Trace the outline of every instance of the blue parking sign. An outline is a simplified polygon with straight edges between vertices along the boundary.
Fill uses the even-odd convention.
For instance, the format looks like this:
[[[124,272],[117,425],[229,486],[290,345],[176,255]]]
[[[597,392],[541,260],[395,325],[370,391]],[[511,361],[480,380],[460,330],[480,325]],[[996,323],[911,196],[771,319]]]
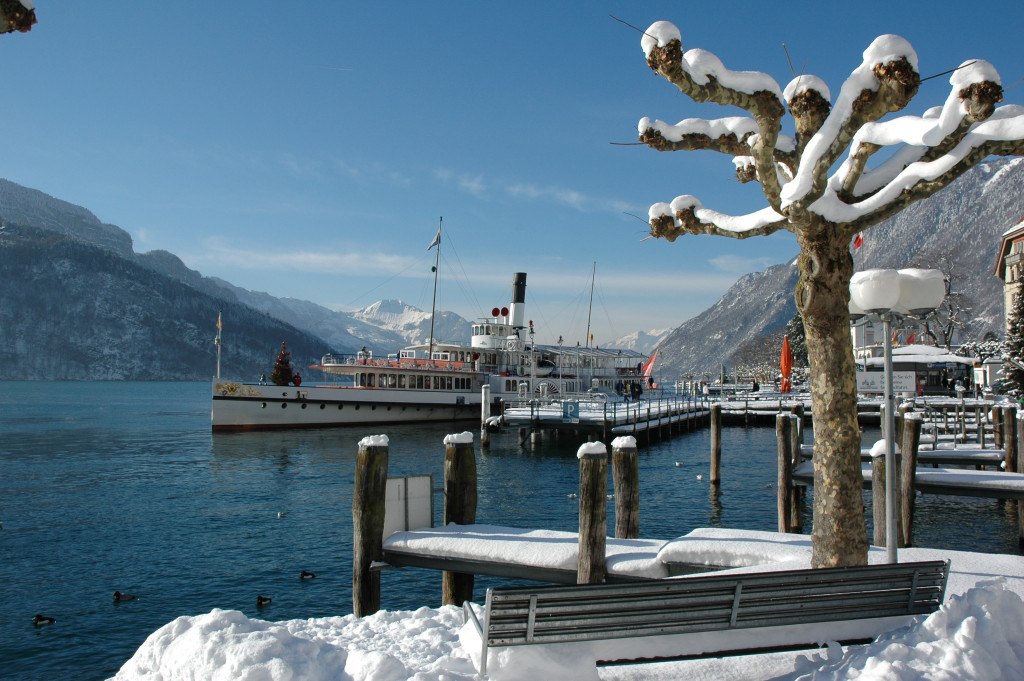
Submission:
[[[562,402],[562,421],[568,423],[579,423],[579,402]]]

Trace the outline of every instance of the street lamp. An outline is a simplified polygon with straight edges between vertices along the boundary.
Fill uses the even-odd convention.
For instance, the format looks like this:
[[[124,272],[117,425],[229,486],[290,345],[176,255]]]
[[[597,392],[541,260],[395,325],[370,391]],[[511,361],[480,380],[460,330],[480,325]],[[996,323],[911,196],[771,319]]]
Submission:
[[[855,273],[851,279],[850,288],[851,298],[849,308],[851,318],[858,319],[866,317],[880,319],[883,325],[885,419],[884,424],[886,480],[886,545],[888,562],[897,563],[896,530],[895,449],[894,437],[895,413],[893,392],[891,323],[906,315],[922,318],[933,312],[941,304],[945,294],[944,276],[941,271],[917,269],[892,270],[876,269]]]

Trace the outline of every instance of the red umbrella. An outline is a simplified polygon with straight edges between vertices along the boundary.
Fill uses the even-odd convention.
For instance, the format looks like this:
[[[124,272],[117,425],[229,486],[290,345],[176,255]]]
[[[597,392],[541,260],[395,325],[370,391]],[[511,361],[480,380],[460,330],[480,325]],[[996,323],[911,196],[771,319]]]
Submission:
[[[792,351],[788,340],[788,336],[784,336],[781,354],[780,368],[782,376],[781,388],[781,392],[786,393],[790,392],[791,388],[791,383],[790,379],[793,363]]]

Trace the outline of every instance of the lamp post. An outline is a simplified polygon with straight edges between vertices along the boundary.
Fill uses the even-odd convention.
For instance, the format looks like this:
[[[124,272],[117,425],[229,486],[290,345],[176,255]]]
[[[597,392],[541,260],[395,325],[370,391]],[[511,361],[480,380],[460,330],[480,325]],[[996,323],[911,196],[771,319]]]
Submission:
[[[891,323],[907,315],[921,319],[934,312],[945,296],[944,275],[938,270],[906,269],[897,271],[877,269],[854,273],[850,285],[850,318],[874,317],[882,322],[884,338],[884,393],[885,419],[883,425],[885,443],[886,493],[886,546],[888,563],[898,563],[897,550],[895,467],[895,408],[893,390]]]

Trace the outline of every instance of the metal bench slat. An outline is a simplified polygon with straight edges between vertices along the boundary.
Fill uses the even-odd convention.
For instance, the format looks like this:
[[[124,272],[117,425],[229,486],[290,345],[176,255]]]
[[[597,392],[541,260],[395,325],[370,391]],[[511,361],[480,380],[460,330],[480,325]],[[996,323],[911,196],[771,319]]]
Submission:
[[[948,561],[845,568],[706,576],[653,583],[488,590],[487,645],[516,645],[534,642],[553,642],[654,635],[859,619],[930,613],[940,606],[948,573]]]

